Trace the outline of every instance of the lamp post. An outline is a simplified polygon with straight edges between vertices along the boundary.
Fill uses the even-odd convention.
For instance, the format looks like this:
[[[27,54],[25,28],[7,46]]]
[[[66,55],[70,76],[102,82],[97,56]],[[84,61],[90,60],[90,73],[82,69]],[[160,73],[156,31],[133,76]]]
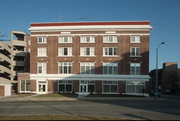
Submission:
[[[165,44],[165,42],[161,42],[156,49],[156,99],[158,96],[158,49],[161,45]]]

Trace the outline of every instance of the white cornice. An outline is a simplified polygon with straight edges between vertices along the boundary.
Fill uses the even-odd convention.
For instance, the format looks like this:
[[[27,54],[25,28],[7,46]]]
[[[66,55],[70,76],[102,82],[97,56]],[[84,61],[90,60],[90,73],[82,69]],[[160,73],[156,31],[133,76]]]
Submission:
[[[31,35],[31,37],[45,36],[82,36],[86,35],[99,36],[112,35],[120,36],[125,35],[130,35],[128,36],[135,35],[141,35],[139,36],[146,35],[151,35],[149,33],[145,34],[146,33],[133,33],[135,34],[131,33],[128,33],[124,34],[41,34]]]
[[[118,29],[149,29],[149,31],[152,27],[149,25],[95,25],[97,26],[93,25],[95,26],[48,26],[44,27],[46,26],[38,27],[30,27],[29,30],[32,31],[38,31],[53,30],[58,30],[62,31],[66,30],[70,31],[77,30],[96,30],[109,29],[113,29],[111,30]]]

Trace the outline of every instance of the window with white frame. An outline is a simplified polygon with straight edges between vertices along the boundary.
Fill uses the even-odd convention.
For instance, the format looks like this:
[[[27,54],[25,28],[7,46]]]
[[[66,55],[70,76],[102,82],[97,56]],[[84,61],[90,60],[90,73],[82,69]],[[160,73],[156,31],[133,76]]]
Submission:
[[[81,43],[95,43],[95,36],[81,36]]]
[[[117,37],[118,36],[103,36],[103,43],[117,43],[118,42]]]
[[[59,86],[58,84],[59,88],[59,92],[62,93],[72,93],[72,83],[74,83],[70,80],[59,80],[58,82]]]
[[[118,48],[116,47],[103,47],[103,56],[118,56]]]
[[[37,43],[39,44],[43,44],[47,43],[47,37],[37,37]]]
[[[57,42],[62,43],[72,43],[72,37],[70,36],[61,36],[60,38],[59,36],[59,41]]]
[[[141,70],[140,67],[140,63],[130,63],[130,74],[133,75],[140,75]]]
[[[59,62],[58,65],[59,69],[59,73],[62,74],[68,74],[72,73],[72,63],[68,62]]]
[[[126,84],[126,93],[143,93],[145,88],[145,83],[143,82],[129,81],[127,81]]]
[[[47,56],[47,48],[37,48],[37,56],[40,57]]]
[[[95,74],[95,63],[80,63],[80,73],[83,74]]]
[[[118,63],[103,63],[103,74],[118,74]]]
[[[108,93],[117,93],[118,91],[117,92],[118,86],[118,81],[103,81],[103,92]]]
[[[131,47],[130,50],[130,56],[140,56],[140,47]]]
[[[59,47],[58,50],[58,56],[72,56],[72,47]]]
[[[134,36],[131,36],[131,43],[140,43],[140,36],[136,36],[138,35]]]
[[[30,92],[31,91],[30,86],[30,80],[20,80],[20,88],[21,86],[20,91],[23,92]]]
[[[80,55],[83,56],[95,56],[95,48],[93,47],[81,47],[80,50]]]
[[[38,62],[37,65],[37,73],[40,74],[46,74],[47,70],[47,63],[45,62]]]

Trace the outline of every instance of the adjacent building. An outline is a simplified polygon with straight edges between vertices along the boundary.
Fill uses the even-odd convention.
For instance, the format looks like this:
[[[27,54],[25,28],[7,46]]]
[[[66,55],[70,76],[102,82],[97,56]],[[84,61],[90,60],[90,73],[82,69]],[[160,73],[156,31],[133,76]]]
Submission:
[[[31,33],[27,48],[30,52],[30,73],[24,73],[18,74],[18,89],[19,93],[36,93],[40,94],[57,92],[62,93],[76,93],[80,95],[86,95],[91,93],[96,94],[119,94],[142,95],[147,95],[149,78],[148,74],[149,66],[149,39],[151,27],[149,21],[133,21],[131,22],[81,22],[59,23],[32,23],[29,29]]]
[[[11,58],[12,56],[12,52],[11,48],[9,44],[5,42],[0,42],[0,96],[10,96],[11,94],[11,80],[13,76],[11,68],[12,68],[12,62]]]
[[[18,31],[12,31],[11,34],[11,41],[4,41],[0,42],[0,96],[10,96],[12,93],[17,92],[17,75],[18,73],[29,72],[29,53],[26,46],[27,46],[27,42],[25,41],[28,41],[29,37],[26,33]]]
[[[171,93],[179,93],[180,91],[180,85],[179,87],[180,83],[179,84],[180,80],[180,77],[179,79],[180,72],[178,68],[178,63],[176,62],[165,62],[167,63],[163,63],[163,67],[162,69],[158,69],[158,89],[163,91],[166,90],[171,90]],[[156,80],[156,73],[155,71],[157,70],[152,70],[150,73],[151,80],[150,83],[150,88],[151,90],[155,90]]]

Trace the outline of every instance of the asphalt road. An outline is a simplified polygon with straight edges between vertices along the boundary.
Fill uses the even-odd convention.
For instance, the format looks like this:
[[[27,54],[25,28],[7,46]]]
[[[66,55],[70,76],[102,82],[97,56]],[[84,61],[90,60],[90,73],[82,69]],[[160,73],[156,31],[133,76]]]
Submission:
[[[58,114],[83,115],[105,116],[122,117],[136,119],[160,120],[180,120],[180,98],[175,97],[161,98],[156,99],[152,98],[114,98],[108,97],[110,98],[85,98],[81,100],[77,101],[51,102],[36,102],[38,101],[33,102],[29,101],[23,102],[1,102],[0,105],[0,115],[22,115],[29,114],[27,115],[48,114]]]

